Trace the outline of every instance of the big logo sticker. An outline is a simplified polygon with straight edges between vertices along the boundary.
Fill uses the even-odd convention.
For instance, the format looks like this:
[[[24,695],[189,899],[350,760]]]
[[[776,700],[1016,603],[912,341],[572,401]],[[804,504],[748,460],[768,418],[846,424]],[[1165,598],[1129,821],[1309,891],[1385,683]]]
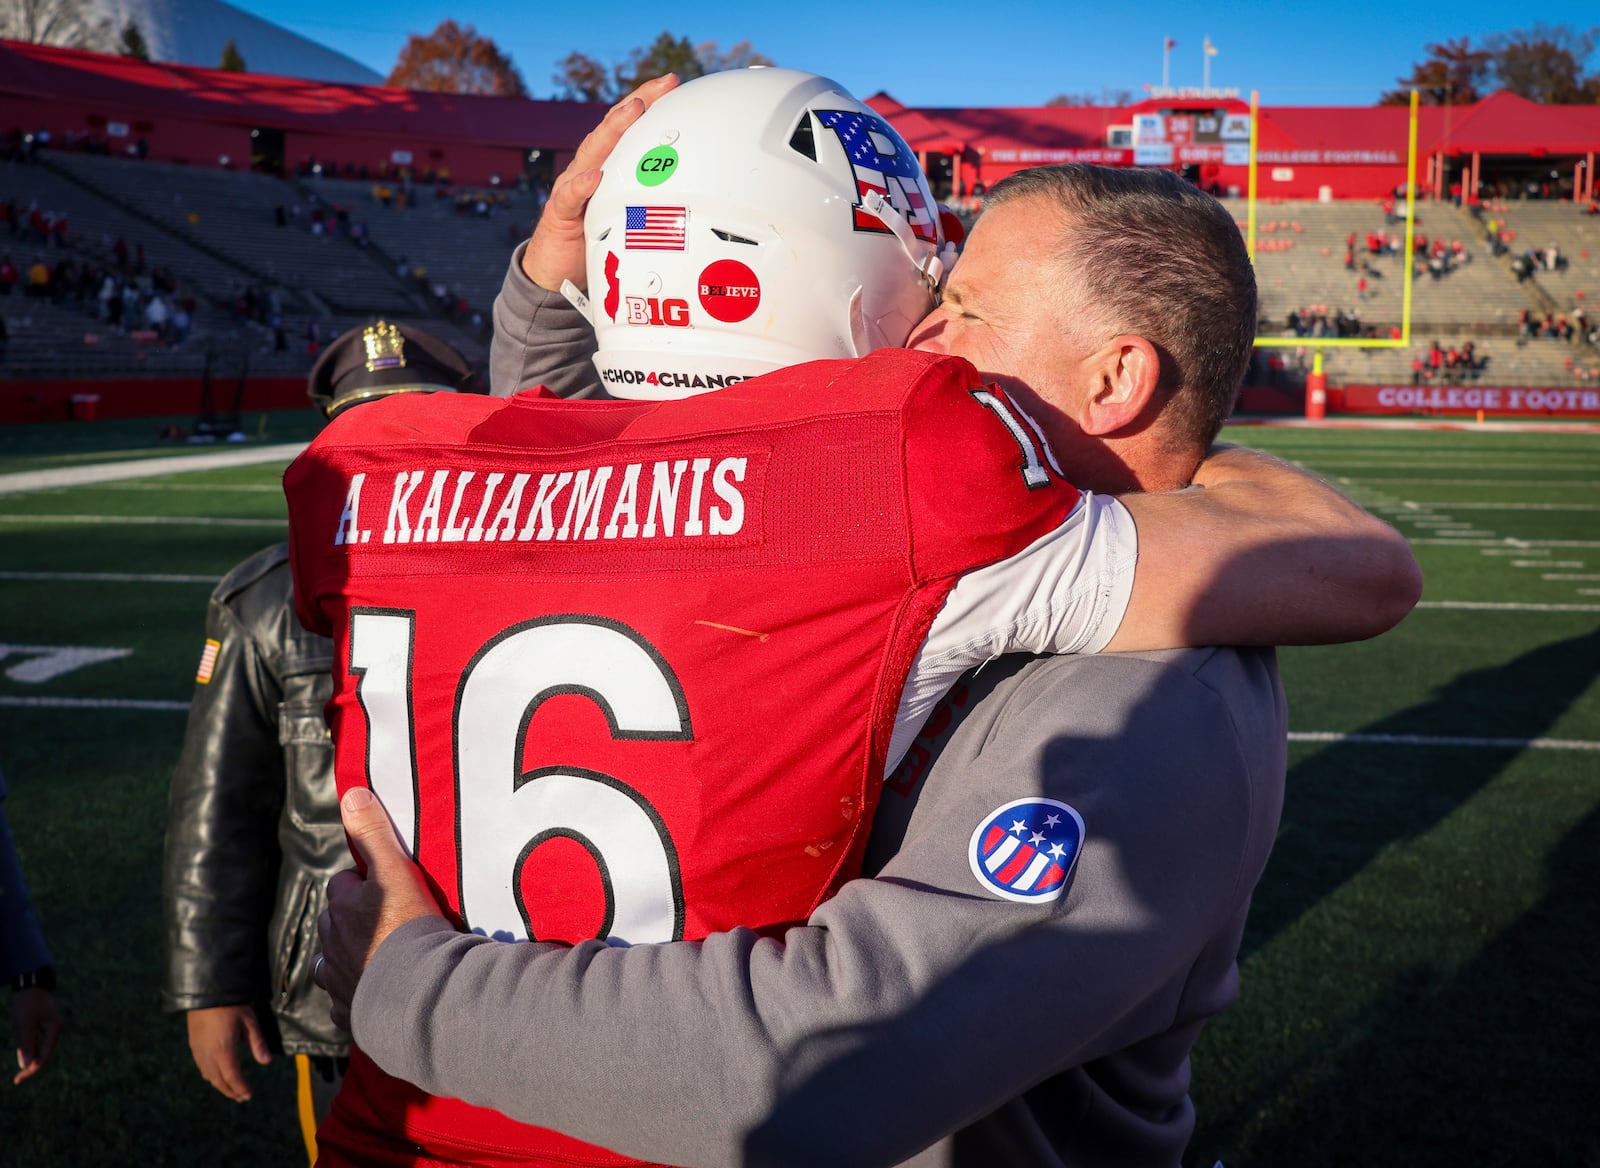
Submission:
[[[746,320],[756,312],[761,300],[760,285],[753,271],[746,265],[736,260],[724,259],[715,262],[706,267],[699,276],[698,289],[699,300],[705,311],[716,320],[727,323],[735,323]]]
[[[1016,800],[995,810],[975,830],[969,844],[969,862],[974,875],[985,889],[1005,899],[1022,902],[1041,903],[1056,900],[1063,892],[1083,844],[1085,831],[1082,819],[1074,809],[1065,803],[1043,797]]]

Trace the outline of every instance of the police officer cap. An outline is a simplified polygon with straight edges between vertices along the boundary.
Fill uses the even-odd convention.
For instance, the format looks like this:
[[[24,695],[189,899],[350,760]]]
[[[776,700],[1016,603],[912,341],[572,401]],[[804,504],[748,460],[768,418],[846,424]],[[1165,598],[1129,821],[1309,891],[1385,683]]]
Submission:
[[[466,359],[450,345],[421,330],[405,324],[381,322],[349,330],[333,341],[316,361],[309,378],[308,396],[329,419],[351,405],[396,393],[468,391],[474,373]]]

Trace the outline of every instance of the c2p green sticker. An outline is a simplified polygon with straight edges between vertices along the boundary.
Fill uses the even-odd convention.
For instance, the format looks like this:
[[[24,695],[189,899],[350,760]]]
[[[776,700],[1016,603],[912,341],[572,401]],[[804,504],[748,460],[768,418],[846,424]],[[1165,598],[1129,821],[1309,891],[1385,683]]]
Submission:
[[[660,185],[672,176],[679,162],[679,156],[673,147],[664,145],[651,149],[640,160],[636,169],[636,176],[640,184],[649,187]]]

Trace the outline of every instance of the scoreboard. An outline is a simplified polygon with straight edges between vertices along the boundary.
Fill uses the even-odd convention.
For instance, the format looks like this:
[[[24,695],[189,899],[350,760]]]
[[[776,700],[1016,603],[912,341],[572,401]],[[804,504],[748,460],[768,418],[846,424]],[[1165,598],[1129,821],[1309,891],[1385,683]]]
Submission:
[[[1249,114],[1222,108],[1191,108],[1136,114],[1133,119],[1134,165],[1159,166],[1203,164],[1224,165],[1247,165],[1249,158],[1250,120]]]

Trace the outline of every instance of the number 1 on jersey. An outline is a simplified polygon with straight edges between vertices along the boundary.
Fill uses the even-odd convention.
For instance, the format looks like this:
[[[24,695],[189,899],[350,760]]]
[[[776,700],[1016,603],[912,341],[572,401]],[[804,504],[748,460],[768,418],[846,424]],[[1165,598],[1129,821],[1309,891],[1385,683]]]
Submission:
[[[521,772],[524,741],[529,723],[544,700],[567,693],[592,700],[605,715],[614,738],[684,741],[692,737],[687,702],[675,673],[651,644],[625,625],[596,616],[566,615],[539,618],[506,628],[477,651],[458,679],[453,717],[457,863],[460,912],[470,930],[507,939],[537,939],[518,882],[523,862],[547,839],[568,838],[588,850],[599,868],[606,904],[600,935],[619,944],[681,939],[685,906],[676,851],[661,815],[639,791],[602,772],[566,765]],[[368,783],[385,803],[413,855],[421,827],[411,679],[415,615],[393,610],[355,609],[350,624],[350,667],[367,723],[366,767]]]

